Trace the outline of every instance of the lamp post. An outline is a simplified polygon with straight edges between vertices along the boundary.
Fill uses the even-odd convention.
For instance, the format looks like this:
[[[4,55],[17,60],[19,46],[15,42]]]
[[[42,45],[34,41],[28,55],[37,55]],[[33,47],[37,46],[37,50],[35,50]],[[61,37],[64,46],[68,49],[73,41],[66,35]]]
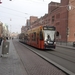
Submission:
[[[0,5],[2,3],[1,0],[0,1]]]
[[[11,27],[11,23],[10,26],[10,37],[12,37]],[[12,20],[10,17],[10,24]]]
[[[0,0],[0,4],[2,4],[1,0]],[[8,0],[11,1],[13,0]]]

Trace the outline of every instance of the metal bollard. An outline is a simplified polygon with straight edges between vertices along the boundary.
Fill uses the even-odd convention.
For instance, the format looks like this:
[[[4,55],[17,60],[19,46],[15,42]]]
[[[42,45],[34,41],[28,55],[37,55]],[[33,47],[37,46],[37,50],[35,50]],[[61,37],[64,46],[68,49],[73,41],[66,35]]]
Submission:
[[[5,55],[9,53],[9,42],[5,41],[7,42],[3,41],[2,50],[2,55]]]

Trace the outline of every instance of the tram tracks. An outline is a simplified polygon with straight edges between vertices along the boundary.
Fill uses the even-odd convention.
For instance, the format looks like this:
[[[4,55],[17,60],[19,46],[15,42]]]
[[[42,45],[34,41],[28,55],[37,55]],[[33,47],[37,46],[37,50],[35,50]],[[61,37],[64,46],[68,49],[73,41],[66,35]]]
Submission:
[[[63,52],[61,52],[57,50],[51,50],[53,51],[49,50],[51,51],[47,50],[43,52],[47,52],[47,53],[52,55],[55,56],[56,56],[62,59],[66,60],[70,62],[75,63],[75,55],[69,54],[67,54]],[[36,50],[38,49],[36,49],[32,47],[30,47],[34,50],[35,49]]]
[[[45,51],[48,53],[61,58],[70,62],[75,63],[75,58],[70,56],[71,55],[69,55],[56,51],[50,52],[52,51]]]
[[[73,53],[74,54],[71,53],[72,51],[70,53],[69,55],[68,52],[69,50],[65,52],[64,52],[60,50],[56,50],[58,49],[54,50],[49,50],[51,51],[47,50],[43,52],[47,52],[47,53],[58,57],[62,59],[66,60],[70,62],[75,63],[75,54]],[[34,49],[34,48],[33,47],[33,49]]]
[[[66,48],[61,48],[57,47],[56,50],[56,51],[60,53],[65,54],[67,55],[75,58],[75,50],[73,50],[68,48],[64,49]],[[58,51],[58,49],[59,49],[59,50]]]

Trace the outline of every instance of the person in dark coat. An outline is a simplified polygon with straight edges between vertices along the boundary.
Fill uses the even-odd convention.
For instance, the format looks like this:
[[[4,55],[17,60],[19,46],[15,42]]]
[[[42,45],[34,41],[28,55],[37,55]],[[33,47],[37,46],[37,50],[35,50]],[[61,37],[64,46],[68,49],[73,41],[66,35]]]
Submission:
[[[2,42],[2,37],[0,37],[0,47]]]

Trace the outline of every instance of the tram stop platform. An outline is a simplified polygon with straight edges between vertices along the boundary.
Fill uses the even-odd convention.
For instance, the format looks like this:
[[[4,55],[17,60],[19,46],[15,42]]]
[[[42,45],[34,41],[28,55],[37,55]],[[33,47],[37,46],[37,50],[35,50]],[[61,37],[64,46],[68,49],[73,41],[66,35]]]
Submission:
[[[5,55],[1,57],[1,46],[0,49],[0,75],[27,75],[27,73],[26,73],[22,63],[16,51],[12,42],[12,40],[9,40],[10,44],[9,48],[9,52],[8,55]]]

